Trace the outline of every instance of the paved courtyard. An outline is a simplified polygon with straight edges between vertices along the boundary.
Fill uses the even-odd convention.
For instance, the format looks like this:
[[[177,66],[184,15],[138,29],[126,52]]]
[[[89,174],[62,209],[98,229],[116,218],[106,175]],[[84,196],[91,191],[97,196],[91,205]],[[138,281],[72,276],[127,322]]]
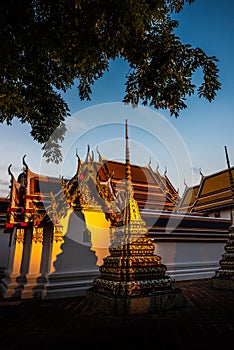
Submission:
[[[74,349],[78,350],[86,348],[93,349],[144,349],[149,346],[153,349],[184,349],[188,350],[219,349],[233,349],[234,345],[234,291],[222,290],[211,288],[209,279],[176,282],[176,286],[182,290],[187,300],[187,305],[181,309],[159,312],[152,314],[125,317],[105,315],[97,311],[95,307],[89,305],[85,297],[79,297],[49,300],[4,300],[0,298],[0,349],[49,349],[53,348],[62,349]]]

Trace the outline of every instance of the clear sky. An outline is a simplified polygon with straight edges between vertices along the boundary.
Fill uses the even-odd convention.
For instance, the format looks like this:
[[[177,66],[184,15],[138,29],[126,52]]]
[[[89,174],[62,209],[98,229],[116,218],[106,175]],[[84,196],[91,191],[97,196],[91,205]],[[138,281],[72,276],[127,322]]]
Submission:
[[[94,86],[90,102],[80,101],[75,88],[64,95],[72,114],[68,122],[69,126],[67,137],[65,141],[66,155],[63,163],[59,167],[47,166],[42,162],[41,146],[31,139],[29,126],[20,124],[15,120],[12,127],[0,124],[0,148],[1,152],[0,173],[0,196],[6,196],[8,192],[9,178],[7,171],[8,166],[12,163],[12,171],[17,178],[22,166],[22,156],[26,154],[26,160],[32,171],[56,175],[72,176],[75,172],[76,162],[75,151],[77,147],[82,160],[85,156],[87,143],[91,144],[91,148],[95,150],[98,145],[103,157],[122,160],[124,147],[123,141],[124,131],[120,123],[124,123],[125,118],[129,119],[130,127],[129,134],[132,144],[130,144],[132,161],[141,165],[147,165],[151,158],[151,165],[154,169],[158,164],[161,174],[167,169],[167,174],[176,188],[180,189],[182,195],[184,179],[188,185],[198,184],[200,177],[199,168],[205,176],[226,168],[224,146],[227,145],[231,164],[234,165],[234,117],[233,113],[234,79],[233,59],[234,55],[234,0],[196,0],[194,4],[185,7],[178,17],[180,24],[176,32],[183,42],[202,49],[210,56],[216,56],[219,60],[218,64],[221,87],[214,101],[210,103],[196,95],[188,98],[187,102],[188,108],[181,112],[179,118],[171,117],[168,111],[157,111],[161,114],[156,113],[153,109],[140,107],[134,110],[130,107],[123,106],[121,102],[124,95],[124,83],[128,68],[126,62],[119,60],[111,63],[110,72],[105,74]],[[199,71],[195,76],[195,82],[199,80]]]

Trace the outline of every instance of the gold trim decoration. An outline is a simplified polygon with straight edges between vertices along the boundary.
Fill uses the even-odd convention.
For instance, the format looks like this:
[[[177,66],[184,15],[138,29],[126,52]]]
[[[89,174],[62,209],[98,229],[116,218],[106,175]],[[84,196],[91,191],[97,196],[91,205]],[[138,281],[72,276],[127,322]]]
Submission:
[[[23,244],[24,242],[25,230],[20,228],[21,229],[16,229],[15,239],[16,243],[21,243]]]
[[[59,242],[64,242],[63,231],[63,226],[59,225],[55,226],[54,225],[53,235],[53,239],[56,243]]]
[[[32,240],[34,243],[42,243],[43,241],[43,227],[33,227],[33,231]]]

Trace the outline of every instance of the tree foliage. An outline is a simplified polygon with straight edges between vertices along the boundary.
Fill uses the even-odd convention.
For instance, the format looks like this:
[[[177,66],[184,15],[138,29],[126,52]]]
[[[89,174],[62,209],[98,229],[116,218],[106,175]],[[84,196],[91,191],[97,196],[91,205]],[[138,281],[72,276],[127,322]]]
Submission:
[[[64,122],[69,113],[69,108],[61,95],[74,85],[74,81],[78,82],[78,94],[81,100],[90,99],[93,84],[109,69],[109,62],[120,57],[129,63],[129,72],[126,78],[126,93],[122,100],[135,106],[141,103],[160,109],[169,109],[171,115],[179,116],[179,111],[187,107],[185,103],[187,96],[195,93],[196,86],[192,82],[193,73],[200,67],[203,72],[203,83],[197,89],[198,95],[212,101],[220,88],[216,56],[208,57],[202,49],[183,44],[174,32],[179,22],[173,19],[173,14],[182,10],[185,3],[191,3],[195,0],[24,0],[0,0],[0,41],[1,45],[0,58],[0,122],[11,124],[13,118],[18,117],[22,123],[28,122],[31,126],[31,136],[42,145],[46,143],[55,129],[57,129],[56,135],[45,149],[46,159],[58,161],[61,156],[58,143],[63,140],[65,129]]]

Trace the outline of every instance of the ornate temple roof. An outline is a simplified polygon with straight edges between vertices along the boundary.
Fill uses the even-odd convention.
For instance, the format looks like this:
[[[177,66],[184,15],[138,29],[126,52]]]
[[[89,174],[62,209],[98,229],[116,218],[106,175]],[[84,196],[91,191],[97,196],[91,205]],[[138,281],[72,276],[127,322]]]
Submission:
[[[157,169],[154,172],[150,166],[141,167],[130,163],[131,171],[131,181],[134,192],[134,198],[137,202],[143,220],[151,227],[150,232],[151,236],[161,240],[180,239],[188,239],[185,235],[190,231],[190,239],[200,240],[205,231],[206,239],[225,240],[227,236],[230,220],[224,219],[212,222],[209,218],[198,216],[202,213],[206,214],[208,209],[226,205],[230,205],[232,198],[227,170],[203,177],[199,185],[192,187],[187,187],[182,198],[179,210],[173,197],[178,199],[178,193],[171,184],[165,173],[161,176]],[[43,224],[43,219],[46,212],[51,206],[55,214],[63,212],[65,205],[75,207],[76,205],[87,206],[92,209],[103,210],[104,205],[108,209],[116,209],[121,192],[124,188],[125,170],[125,164],[120,162],[100,159],[96,161],[91,157],[87,157],[83,163],[78,156],[78,166],[75,175],[69,179],[45,176],[40,175],[31,171],[25,162],[23,170],[16,180],[9,168],[8,170],[11,177],[11,189],[9,202],[4,201],[4,208],[9,203],[9,207],[3,219],[8,231],[15,226],[26,226],[31,223],[35,225]],[[167,227],[171,221],[177,228],[169,232]],[[183,215],[184,211],[194,215]],[[104,212],[108,214],[108,210]]]
[[[94,160],[93,151],[91,156],[89,146],[86,158],[83,163],[78,156],[78,166],[75,175],[70,179],[65,179],[57,177],[52,177],[38,174],[31,171],[23,156],[23,169],[16,180],[11,171],[11,164],[7,170],[11,178],[10,207],[9,211],[10,215],[9,223],[20,223],[24,221],[32,221],[32,215],[35,215],[35,210],[43,214],[48,207],[51,206],[53,199],[61,198],[61,194],[66,193],[72,202],[76,201],[73,196],[80,196],[80,189],[83,188],[83,204],[90,206],[96,206],[104,207],[106,201],[115,201],[117,194],[120,198],[124,190],[125,172],[126,164],[112,160],[103,160],[99,152],[99,161]],[[166,175],[166,172],[161,176],[157,168],[154,172],[150,166],[141,166],[130,164],[134,197],[137,202],[140,209],[146,209],[172,212],[179,200],[178,193]]]
[[[140,209],[146,209],[163,210],[172,211],[174,208],[176,203],[179,198],[178,193],[173,186],[167,177],[165,178],[158,173],[160,172],[154,172],[150,166],[141,166],[130,164],[131,170],[132,183],[134,191],[134,197],[137,201]],[[125,164],[120,162],[114,161],[106,161],[103,163],[97,163],[94,165],[98,168],[98,173],[102,181],[107,181],[109,175],[112,174],[112,181],[115,187],[118,187],[120,190],[123,189],[123,180],[125,177]]]
[[[229,207],[233,202],[231,187],[230,184],[229,171],[230,170],[226,169],[207,176],[202,176],[200,184],[192,187],[187,187],[182,197],[180,206],[178,211],[182,212],[207,213],[210,211],[218,210],[222,208]],[[234,178],[234,167],[231,167],[231,173]]]

